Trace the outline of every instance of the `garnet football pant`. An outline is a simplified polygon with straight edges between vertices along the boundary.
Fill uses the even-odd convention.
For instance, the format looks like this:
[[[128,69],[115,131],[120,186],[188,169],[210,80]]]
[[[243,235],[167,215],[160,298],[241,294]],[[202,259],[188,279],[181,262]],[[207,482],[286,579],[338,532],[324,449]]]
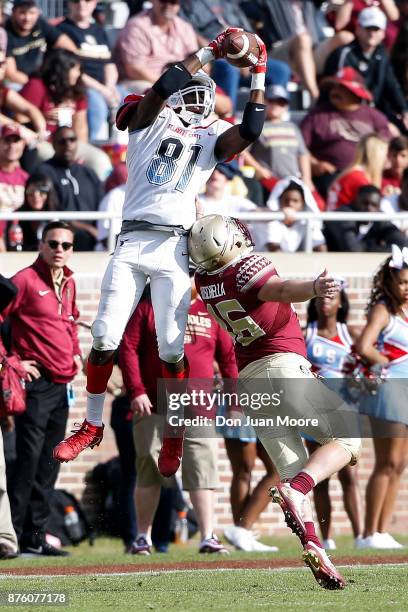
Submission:
[[[101,288],[101,297],[97,317],[92,327],[93,347],[97,350],[115,350],[119,344],[128,321],[140,299],[148,278],[150,278],[151,296],[154,313],[160,359],[169,362],[178,362],[184,354],[184,336],[191,297],[191,285],[188,272],[187,238],[172,233],[153,230],[120,233],[113,257],[105,273]]]

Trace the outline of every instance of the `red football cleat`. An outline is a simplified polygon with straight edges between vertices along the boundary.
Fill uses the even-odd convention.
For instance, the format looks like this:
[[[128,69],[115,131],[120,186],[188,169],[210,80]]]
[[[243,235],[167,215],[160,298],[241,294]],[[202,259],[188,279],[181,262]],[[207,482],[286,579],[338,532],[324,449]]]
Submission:
[[[74,460],[83,450],[97,446],[101,443],[103,436],[104,425],[100,426],[93,425],[84,420],[80,428],[72,431],[73,435],[72,435],[58,444],[54,449],[53,454],[54,459],[60,462],[66,462]]]
[[[279,504],[284,514],[286,524],[299,538],[302,544],[306,543],[307,536],[305,522],[313,522],[312,509],[309,498],[300,492],[292,488],[289,483],[283,482],[269,489],[269,494],[274,502]]]
[[[161,475],[165,477],[169,477],[175,474],[180,466],[183,453],[183,444],[184,436],[180,437],[163,437],[163,441],[158,460],[158,468]]]
[[[346,582],[330,560],[324,549],[319,547],[313,542],[310,541],[305,544],[303,555],[303,559],[305,563],[312,571],[315,578],[319,585],[326,589],[333,590],[342,589],[346,586]]]

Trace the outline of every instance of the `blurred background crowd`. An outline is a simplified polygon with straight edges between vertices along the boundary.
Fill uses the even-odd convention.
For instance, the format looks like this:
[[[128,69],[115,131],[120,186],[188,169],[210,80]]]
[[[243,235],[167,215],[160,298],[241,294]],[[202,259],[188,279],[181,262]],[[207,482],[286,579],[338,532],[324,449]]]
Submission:
[[[1,4],[0,51],[0,212],[15,213],[14,220],[0,221],[0,250],[36,250],[44,220],[19,220],[18,212],[51,212],[90,213],[90,219],[72,220],[76,230],[76,250],[103,250],[108,247],[109,229],[113,222],[112,235],[118,232],[119,220],[91,219],[96,210],[120,217],[126,179],[126,134],[115,129],[115,114],[121,100],[129,92],[145,93],[171,61],[180,60],[214,37],[227,26],[236,26],[259,33],[266,43],[269,55],[266,80],[267,120],[260,140],[234,162],[218,167],[203,190],[202,207],[204,214],[219,211],[233,215],[261,211],[283,212],[281,219],[253,226],[257,249],[294,252],[308,247],[317,250],[346,251],[390,251],[390,244],[407,245],[408,220],[393,219],[394,213],[408,211],[408,99],[408,2],[404,0],[271,0],[237,1],[207,0],[100,2],[93,0],[18,0]],[[208,68],[217,86],[216,115],[233,122],[240,117],[249,85],[249,70],[236,68],[221,58]],[[358,219],[338,222],[318,219],[319,212],[340,211],[359,213]],[[299,211],[315,214],[306,238],[306,225]],[[364,220],[364,213],[384,213],[384,220]]]

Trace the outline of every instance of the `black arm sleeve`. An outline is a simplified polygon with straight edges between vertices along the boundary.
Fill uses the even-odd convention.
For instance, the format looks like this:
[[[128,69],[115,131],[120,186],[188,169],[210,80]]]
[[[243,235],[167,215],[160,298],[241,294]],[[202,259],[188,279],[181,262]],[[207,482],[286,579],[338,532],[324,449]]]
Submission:
[[[266,109],[266,105],[258,103],[248,102],[245,107],[241,124],[239,126],[239,132],[241,137],[249,142],[253,142],[258,139],[262,132],[265,119]]]
[[[180,61],[172,66],[160,76],[152,88],[158,96],[164,100],[168,100],[169,96],[181,89],[192,79],[192,75],[190,73]]]

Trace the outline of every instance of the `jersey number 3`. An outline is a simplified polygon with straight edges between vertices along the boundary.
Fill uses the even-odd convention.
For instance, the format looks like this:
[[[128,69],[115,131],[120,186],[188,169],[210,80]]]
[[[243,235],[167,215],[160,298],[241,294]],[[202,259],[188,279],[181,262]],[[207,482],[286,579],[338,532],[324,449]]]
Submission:
[[[237,299],[235,299],[221,301],[214,305],[206,304],[207,310],[229,334],[234,336],[235,341],[244,346],[250,345],[253,341],[265,335],[265,333],[259,325],[249,316],[236,319],[231,319],[229,315],[233,312],[246,312]]]
[[[148,167],[146,172],[149,182],[155,185],[163,185],[170,182],[173,178],[178,166],[178,164],[184,150],[185,146],[178,138],[172,137],[167,137],[161,141]],[[197,144],[191,144],[188,150],[190,153],[188,160],[174,189],[180,192],[184,192],[190,180],[202,149],[202,146]]]

